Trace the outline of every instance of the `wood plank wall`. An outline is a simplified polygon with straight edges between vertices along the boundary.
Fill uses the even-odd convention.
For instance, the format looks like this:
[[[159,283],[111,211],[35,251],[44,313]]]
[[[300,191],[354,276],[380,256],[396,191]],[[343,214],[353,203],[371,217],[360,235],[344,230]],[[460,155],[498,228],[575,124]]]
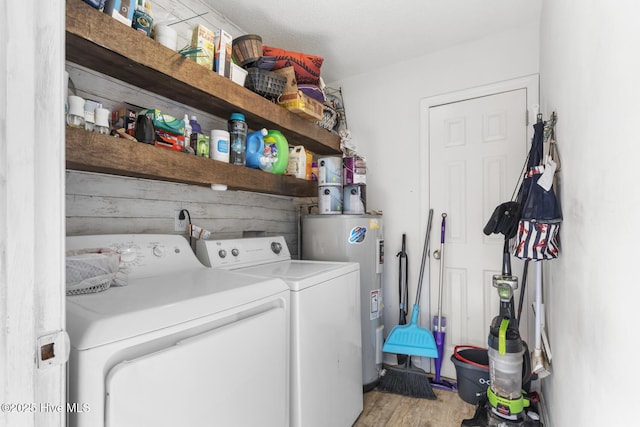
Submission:
[[[269,235],[284,235],[293,257],[298,255],[298,235],[299,213],[315,203],[315,198],[295,198],[237,191],[214,191],[209,188],[191,185],[67,170],[66,179],[66,235],[126,233],[148,233],[187,234],[174,231],[174,211],[187,208],[193,223],[212,232],[214,238],[232,238]]]

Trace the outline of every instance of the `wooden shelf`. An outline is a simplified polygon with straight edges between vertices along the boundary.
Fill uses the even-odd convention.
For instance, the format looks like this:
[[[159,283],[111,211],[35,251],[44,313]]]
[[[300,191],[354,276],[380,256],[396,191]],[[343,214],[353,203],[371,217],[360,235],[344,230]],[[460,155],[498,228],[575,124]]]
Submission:
[[[289,176],[275,175],[256,169],[230,164],[133,141],[67,127],[66,132],[66,160],[68,169],[88,171],[95,172],[208,186],[212,184],[222,184],[233,190],[243,190],[300,197],[317,197],[317,185],[315,181],[308,181]]]
[[[220,117],[228,117],[233,112],[243,112],[251,129],[266,128],[280,130],[287,139],[290,146],[303,145],[307,149],[319,155],[341,154],[339,137],[323,128],[294,114],[247,89],[203,67],[91,7],[81,0],[66,0],[66,56],[67,60],[97,71],[162,96]],[[315,183],[288,177],[277,176],[248,168],[242,168],[142,144],[134,147],[127,141],[116,141],[104,136],[67,129],[67,168],[204,185],[214,183],[225,184],[232,188],[268,193],[308,197],[317,196]],[[171,172],[167,172],[166,162],[171,163]],[[134,156],[136,161],[131,161],[127,156]]]

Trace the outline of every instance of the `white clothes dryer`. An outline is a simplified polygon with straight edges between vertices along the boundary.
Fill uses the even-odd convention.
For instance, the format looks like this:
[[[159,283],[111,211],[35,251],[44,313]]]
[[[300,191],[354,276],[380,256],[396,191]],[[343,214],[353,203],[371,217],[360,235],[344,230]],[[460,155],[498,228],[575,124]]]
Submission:
[[[360,297],[360,279],[359,264],[352,262],[332,262],[292,260],[286,242],[282,236],[267,237],[221,240],[199,240],[196,244],[196,254],[202,263],[215,269],[231,270],[264,278],[280,278],[288,284],[291,294],[291,425],[297,427],[351,427],[363,409]]]
[[[128,270],[128,285],[109,288],[101,292],[67,297],[67,327],[71,342],[68,389],[70,403],[87,410],[69,414],[69,425],[85,427],[167,426],[266,426],[280,427],[289,425],[289,370],[290,300],[288,286],[281,280],[206,268],[198,261],[186,239],[175,235],[104,235],[67,237],[67,249],[110,248],[120,252],[122,266]]]

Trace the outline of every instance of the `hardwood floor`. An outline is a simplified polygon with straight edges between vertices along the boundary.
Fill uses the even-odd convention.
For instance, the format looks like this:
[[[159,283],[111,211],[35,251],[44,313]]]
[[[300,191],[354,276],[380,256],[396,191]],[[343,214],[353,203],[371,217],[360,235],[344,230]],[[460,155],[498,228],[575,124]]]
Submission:
[[[456,392],[434,389],[437,399],[432,400],[409,397],[374,390],[364,394],[364,408],[362,413],[355,423],[353,427],[460,427],[462,420],[473,417],[475,406],[463,401]]]

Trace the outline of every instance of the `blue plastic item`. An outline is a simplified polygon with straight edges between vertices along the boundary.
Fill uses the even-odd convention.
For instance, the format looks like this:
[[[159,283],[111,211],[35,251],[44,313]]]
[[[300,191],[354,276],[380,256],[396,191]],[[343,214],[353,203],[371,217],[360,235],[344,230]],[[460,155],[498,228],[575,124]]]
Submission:
[[[264,129],[247,134],[246,141],[246,166],[258,169],[262,168],[261,167],[261,158],[265,155],[263,154],[264,148],[264,138],[267,134],[267,130],[263,128]]]
[[[410,324],[398,325],[393,328],[387,338],[383,346],[382,351],[386,353],[434,358],[438,357],[437,347],[433,335],[429,330],[418,325],[418,320],[420,308],[419,304],[427,253],[429,252],[429,239],[432,221],[433,209],[429,209],[429,215],[427,229],[423,251],[422,261],[416,297],[414,304]]]

